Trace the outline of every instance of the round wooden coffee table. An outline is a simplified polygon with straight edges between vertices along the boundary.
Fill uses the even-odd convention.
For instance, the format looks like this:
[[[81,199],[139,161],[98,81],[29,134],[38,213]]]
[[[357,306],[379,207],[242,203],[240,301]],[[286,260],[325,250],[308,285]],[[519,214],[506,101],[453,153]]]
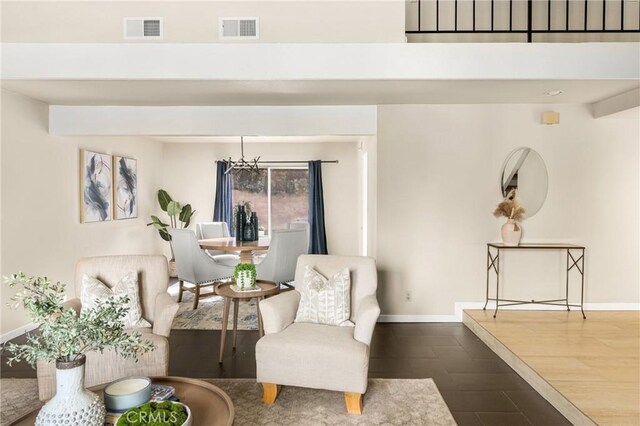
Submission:
[[[223,358],[230,306],[233,300],[234,305],[233,342],[233,347],[235,350],[237,337],[238,309],[240,300],[249,300],[255,298],[259,300],[256,306],[259,331],[260,336],[264,336],[262,321],[259,306],[259,301],[266,297],[278,294],[280,290],[278,284],[274,282],[265,280],[256,280],[256,284],[260,290],[244,291],[241,292],[235,291],[230,287],[236,283],[234,282],[219,284],[215,289],[215,294],[219,295],[224,297],[224,302],[223,319],[221,332],[220,349],[219,363],[222,363]]]
[[[175,388],[175,396],[181,400],[179,401],[189,406],[192,413],[193,421],[192,426],[208,426],[212,425],[221,426],[231,426],[234,420],[235,412],[232,401],[226,393],[216,386],[201,380],[181,377],[169,377],[151,377],[153,384],[169,385]],[[17,420],[11,425],[34,425],[39,408]],[[107,384],[97,385],[89,389],[103,397],[103,390]]]

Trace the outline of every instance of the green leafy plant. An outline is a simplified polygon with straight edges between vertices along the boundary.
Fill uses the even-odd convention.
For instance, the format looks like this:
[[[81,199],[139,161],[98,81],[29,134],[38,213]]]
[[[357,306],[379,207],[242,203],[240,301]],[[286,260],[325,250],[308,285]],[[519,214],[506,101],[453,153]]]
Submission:
[[[169,227],[174,228],[178,228],[178,223],[180,224],[180,228],[187,228],[190,224],[191,218],[195,212],[190,204],[183,205],[173,200],[169,194],[164,190],[160,189],[157,194],[158,202],[161,209],[164,212],[169,216],[169,223],[164,223],[161,219],[154,215],[151,216],[152,222],[147,224],[147,226],[154,226],[159,233],[162,239],[168,242],[171,242],[171,236],[169,232]]]
[[[12,307],[16,308],[21,305],[26,309],[31,320],[38,325],[38,333],[26,333],[27,344],[5,344],[2,349],[14,355],[8,358],[8,363],[25,361],[34,367],[38,358],[48,362],[55,361],[73,361],[90,351],[103,352],[105,348],[110,348],[125,358],[134,358],[155,348],[151,342],[142,340],[140,333],[124,331],[123,319],[128,312],[128,297],[114,297],[98,302],[94,308],[85,310],[79,314],[72,308],[63,308],[65,284],[53,283],[46,277],[30,277],[20,272],[3,278],[4,283],[12,287],[18,286],[22,287],[12,299]]]
[[[234,273],[234,279],[238,280],[239,273],[243,271],[247,271],[252,273],[255,278],[256,274],[256,268],[254,264],[252,264],[240,263],[235,266]]]

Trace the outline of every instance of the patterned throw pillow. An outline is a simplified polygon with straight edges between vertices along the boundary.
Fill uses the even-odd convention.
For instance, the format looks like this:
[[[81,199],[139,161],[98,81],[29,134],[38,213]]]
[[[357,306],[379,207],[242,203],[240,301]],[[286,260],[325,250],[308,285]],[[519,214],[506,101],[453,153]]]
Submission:
[[[301,285],[301,299],[295,320],[295,322],[302,322],[322,324],[337,326],[355,326],[350,320],[350,271],[346,268],[338,272],[328,279],[308,265],[305,270],[303,287]]]
[[[139,290],[137,272],[130,272],[120,279],[120,280],[114,287],[110,288],[96,278],[84,274],[82,278],[82,292],[81,296],[82,310],[94,308],[97,300],[104,300],[110,297],[127,295],[129,298],[129,311],[123,320],[125,329],[148,327],[152,325],[142,317],[142,313],[139,295]]]

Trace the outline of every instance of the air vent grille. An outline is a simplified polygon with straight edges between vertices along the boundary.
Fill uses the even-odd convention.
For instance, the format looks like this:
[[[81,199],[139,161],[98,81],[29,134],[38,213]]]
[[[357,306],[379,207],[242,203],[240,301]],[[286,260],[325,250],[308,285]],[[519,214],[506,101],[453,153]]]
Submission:
[[[144,36],[147,37],[160,37],[161,33],[161,31],[160,26],[161,28],[160,20],[144,20]]]
[[[259,23],[258,18],[220,18],[220,39],[255,39],[259,38]]]
[[[124,18],[124,39],[162,39],[163,35],[163,22],[162,18]]]

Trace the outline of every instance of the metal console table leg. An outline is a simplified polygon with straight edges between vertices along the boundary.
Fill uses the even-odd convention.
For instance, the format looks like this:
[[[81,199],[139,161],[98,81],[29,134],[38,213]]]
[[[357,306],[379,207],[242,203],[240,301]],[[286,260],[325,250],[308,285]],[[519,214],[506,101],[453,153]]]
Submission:
[[[571,249],[567,248],[567,261],[566,284],[566,302],[567,310],[570,310],[569,306],[568,297],[569,274],[571,270],[575,267],[579,273],[581,277],[581,296],[580,307],[583,319],[587,319],[584,311],[584,261],[585,249],[575,249],[580,251],[580,256],[576,259],[571,252]],[[571,266],[568,264],[571,263]]]

